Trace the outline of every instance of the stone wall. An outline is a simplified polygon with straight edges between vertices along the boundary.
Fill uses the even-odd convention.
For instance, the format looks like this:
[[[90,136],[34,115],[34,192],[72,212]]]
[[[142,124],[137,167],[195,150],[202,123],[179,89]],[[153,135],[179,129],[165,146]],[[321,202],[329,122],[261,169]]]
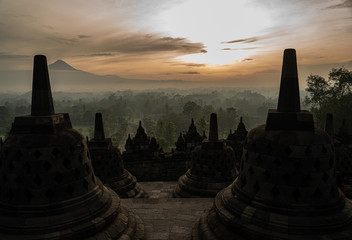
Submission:
[[[145,159],[137,158],[132,158],[124,159],[124,164],[125,168],[129,171],[136,177],[139,182],[142,181],[177,181],[180,176],[186,172],[190,165],[190,161],[189,154],[183,153],[177,153],[173,154],[162,154],[157,157]]]

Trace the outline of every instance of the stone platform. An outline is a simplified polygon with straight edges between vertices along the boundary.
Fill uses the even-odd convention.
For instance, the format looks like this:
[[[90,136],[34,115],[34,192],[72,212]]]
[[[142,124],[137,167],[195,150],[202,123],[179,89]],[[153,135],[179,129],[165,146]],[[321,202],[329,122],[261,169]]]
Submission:
[[[196,221],[201,215],[205,209],[209,209],[213,204],[213,198],[172,198],[172,191],[175,189],[177,182],[140,182],[141,186],[149,195],[150,199],[121,199],[121,203],[125,205],[143,220],[145,226],[146,236],[146,240],[182,240],[189,239],[191,231]]]

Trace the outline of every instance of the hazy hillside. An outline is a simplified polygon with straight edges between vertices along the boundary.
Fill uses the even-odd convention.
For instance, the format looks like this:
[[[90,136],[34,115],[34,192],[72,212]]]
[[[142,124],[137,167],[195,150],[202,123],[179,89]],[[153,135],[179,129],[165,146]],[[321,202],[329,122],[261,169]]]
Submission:
[[[178,87],[182,88],[191,87],[196,84],[192,82],[187,82],[180,80],[154,80],[130,79],[122,78],[116,75],[97,75],[76,69],[62,60],[58,60],[49,66],[49,72],[52,88],[57,91],[70,91],[79,89],[79,91],[107,91],[111,90],[138,89],[146,89],[161,88]],[[23,70],[21,71],[0,71],[0,75],[1,87],[0,92],[19,91],[21,92],[30,90],[32,82],[32,71],[27,71]]]

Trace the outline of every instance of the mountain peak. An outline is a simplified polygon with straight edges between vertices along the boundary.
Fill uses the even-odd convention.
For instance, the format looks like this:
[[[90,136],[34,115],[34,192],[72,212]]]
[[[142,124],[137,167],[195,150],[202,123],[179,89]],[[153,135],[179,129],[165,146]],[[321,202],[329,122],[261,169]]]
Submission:
[[[64,61],[60,59],[55,62],[49,65],[49,68],[52,70],[58,70],[75,71],[79,71],[68,64]]]

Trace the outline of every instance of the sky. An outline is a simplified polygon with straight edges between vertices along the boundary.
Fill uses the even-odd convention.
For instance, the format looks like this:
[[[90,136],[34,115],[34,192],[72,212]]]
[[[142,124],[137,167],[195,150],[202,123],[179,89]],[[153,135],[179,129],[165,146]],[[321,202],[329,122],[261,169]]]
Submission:
[[[166,1],[154,0],[62,0],[58,1],[48,0],[0,0],[0,71],[13,71],[28,70],[32,68],[34,54],[43,54],[47,56],[49,64],[61,59],[78,69],[100,75],[117,75],[124,78],[159,80],[180,80],[200,82],[233,86],[279,86],[283,49],[288,48],[295,48],[297,53],[300,83],[304,87],[306,77],[311,73],[325,76],[333,67],[352,66],[352,0],[216,0],[170,0]]]

